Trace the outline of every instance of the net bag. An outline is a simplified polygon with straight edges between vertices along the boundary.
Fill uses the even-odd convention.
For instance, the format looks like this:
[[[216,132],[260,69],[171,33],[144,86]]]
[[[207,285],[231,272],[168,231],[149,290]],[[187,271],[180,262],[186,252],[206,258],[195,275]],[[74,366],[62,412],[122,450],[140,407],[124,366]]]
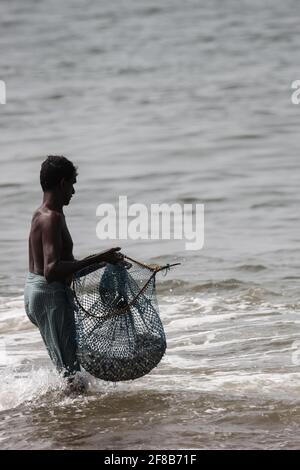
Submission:
[[[158,266],[149,266],[126,257],[130,262],[129,268],[122,264],[107,264],[105,268],[98,268],[94,266],[78,272],[73,281],[73,287],[75,303],[75,319],[77,339],[77,354],[82,367],[94,376],[103,380],[116,382],[136,379],[150,372],[161,361],[166,349],[166,339],[164,329],[160,319],[155,290],[155,276],[159,271],[168,269],[170,265],[162,267]]]

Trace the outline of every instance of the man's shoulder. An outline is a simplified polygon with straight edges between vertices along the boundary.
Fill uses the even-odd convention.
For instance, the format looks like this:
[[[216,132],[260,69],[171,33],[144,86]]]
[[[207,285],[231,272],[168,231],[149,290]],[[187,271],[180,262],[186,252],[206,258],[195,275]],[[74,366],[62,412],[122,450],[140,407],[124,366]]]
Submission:
[[[50,209],[45,210],[41,208],[40,208],[34,213],[33,218],[38,224],[44,227],[49,228],[50,226],[54,226],[57,228],[60,226],[63,219],[63,214],[60,212],[53,210],[48,210]]]

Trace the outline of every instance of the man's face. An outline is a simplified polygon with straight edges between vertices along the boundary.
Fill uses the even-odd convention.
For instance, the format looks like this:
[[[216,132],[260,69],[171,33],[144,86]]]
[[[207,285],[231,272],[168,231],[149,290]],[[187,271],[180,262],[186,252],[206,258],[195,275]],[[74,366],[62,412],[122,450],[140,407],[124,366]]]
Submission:
[[[75,192],[74,185],[76,182],[76,176],[73,177],[73,178],[69,180],[63,179],[62,181],[62,185],[61,185],[63,193],[63,203],[64,205],[68,205],[69,204],[72,197]]]

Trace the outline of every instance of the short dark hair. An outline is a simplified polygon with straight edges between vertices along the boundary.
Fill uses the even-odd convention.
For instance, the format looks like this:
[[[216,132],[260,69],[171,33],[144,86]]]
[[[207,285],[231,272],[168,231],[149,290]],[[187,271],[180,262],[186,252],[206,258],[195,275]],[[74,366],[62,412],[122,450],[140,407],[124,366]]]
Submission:
[[[72,178],[77,176],[77,169],[72,162],[63,156],[57,156],[51,155],[47,156],[46,160],[42,163],[40,173],[40,183],[43,191],[51,190],[58,186],[61,180],[62,179],[71,180]]]

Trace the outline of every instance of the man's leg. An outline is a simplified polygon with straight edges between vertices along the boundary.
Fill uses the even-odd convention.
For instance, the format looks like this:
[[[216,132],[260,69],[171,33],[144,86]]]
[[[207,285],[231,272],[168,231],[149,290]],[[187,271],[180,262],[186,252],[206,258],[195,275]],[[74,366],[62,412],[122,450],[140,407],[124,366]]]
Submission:
[[[72,377],[81,369],[76,355],[77,346],[76,341],[76,332],[74,314],[74,308],[66,291],[59,290],[55,293],[51,303],[51,307],[48,312],[47,317],[47,324],[45,333],[47,344],[51,352],[57,367],[60,372],[62,372],[64,377]]]

